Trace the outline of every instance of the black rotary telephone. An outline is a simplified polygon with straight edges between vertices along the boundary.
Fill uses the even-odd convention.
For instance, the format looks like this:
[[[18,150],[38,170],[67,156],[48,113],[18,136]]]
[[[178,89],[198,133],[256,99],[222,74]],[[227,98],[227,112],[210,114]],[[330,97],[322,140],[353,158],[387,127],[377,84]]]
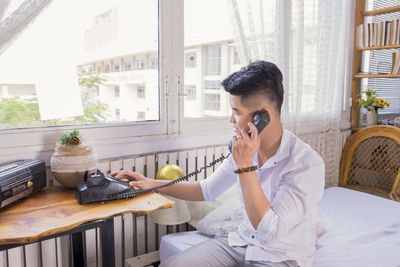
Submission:
[[[258,134],[260,134],[263,129],[268,125],[270,121],[270,117],[269,113],[265,110],[258,110],[260,111],[256,111],[253,116],[253,123],[257,129],[258,130]],[[231,153],[232,151],[232,140],[231,140],[228,146],[229,146],[229,149]],[[251,128],[248,132],[248,134],[250,137],[252,133]]]
[[[127,198],[133,198],[137,195],[149,192],[154,192],[158,190],[185,180],[187,181],[189,177],[199,174],[203,169],[208,168],[227,158],[230,154],[230,153],[226,156],[221,156],[207,165],[185,176],[176,179],[165,184],[142,190],[143,189],[135,189],[126,182],[124,182],[119,179],[109,175],[106,175],[98,170],[96,173],[85,173],[84,181],[77,185],[79,201],[80,204],[84,204],[103,201]],[[253,122],[259,133],[267,126],[270,121],[270,117],[268,112],[264,110],[260,110],[255,112],[253,116]],[[232,140],[229,145],[230,152],[232,147]],[[251,136],[251,130],[247,132]]]

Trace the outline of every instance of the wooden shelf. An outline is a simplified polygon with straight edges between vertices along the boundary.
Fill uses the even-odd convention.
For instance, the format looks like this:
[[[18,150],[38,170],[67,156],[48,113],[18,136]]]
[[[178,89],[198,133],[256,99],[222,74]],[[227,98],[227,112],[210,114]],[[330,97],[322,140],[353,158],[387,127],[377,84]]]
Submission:
[[[358,25],[365,23],[366,16],[374,16],[396,12],[400,12],[400,4],[390,7],[373,10],[365,11],[366,4],[366,0],[354,0],[356,4],[354,27],[354,42],[353,63],[352,74],[353,72],[352,81],[352,86],[351,97],[352,101],[351,114],[351,127],[353,133],[357,131],[359,127],[359,118],[360,114],[356,99],[358,99],[360,95],[361,91],[361,84],[363,78],[400,78],[400,74],[382,74],[360,73],[360,70],[364,70],[363,65],[363,60],[362,60],[364,52],[363,51],[373,50],[396,49],[400,49],[400,45],[390,45],[367,47],[357,47],[357,29]]]
[[[397,6],[396,6],[380,9],[368,11],[361,12],[362,15],[365,16],[372,16],[386,14],[400,11],[400,5],[399,5]]]
[[[382,46],[366,47],[360,47],[362,48],[358,47],[355,49],[359,50],[376,50],[387,49],[391,49],[400,48],[400,45],[385,45],[387,46]]]
[[[357,74],[353,76],[355,77],[353,78],[400,78],[400,74]]]

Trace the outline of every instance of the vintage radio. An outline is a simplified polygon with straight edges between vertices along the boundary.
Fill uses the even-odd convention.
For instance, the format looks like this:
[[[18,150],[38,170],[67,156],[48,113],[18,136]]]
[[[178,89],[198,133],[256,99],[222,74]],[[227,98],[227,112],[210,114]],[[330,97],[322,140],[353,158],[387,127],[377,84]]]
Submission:
[[[46,171],[45,162],[41,160],[21,160],[17,161],[0,164],[0,209],[22,198],[30,195],[41,190],[42,188],[46,186]]]

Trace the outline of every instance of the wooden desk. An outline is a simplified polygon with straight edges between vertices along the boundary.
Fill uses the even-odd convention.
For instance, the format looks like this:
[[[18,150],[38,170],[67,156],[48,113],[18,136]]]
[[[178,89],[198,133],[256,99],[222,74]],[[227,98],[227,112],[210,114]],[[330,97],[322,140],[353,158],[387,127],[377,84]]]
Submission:
[[[128,213],[133,213],[136,215],[142,215],[160,209],[173,207],[175,203],[159,194],[153,193],[149,193],[141,195],[135,198],[80,205],[77,199],[76,190],[59,187],[48,187],[40,192],[35,194],[29,198],[15,204],[0,211],[0,250],[8,249],[14,247],[67,234],[73,234],[74,256],[74,260],[75,266],[79,266],[83,261],[83,256],[82,245],[76,244],[82,241],[82,231],[92,228],[100,227],[102,242],[103,259],[108,261],[105,266],[114,266],[114,241],[113,228],[113,222],[112,217],[119,214]]]

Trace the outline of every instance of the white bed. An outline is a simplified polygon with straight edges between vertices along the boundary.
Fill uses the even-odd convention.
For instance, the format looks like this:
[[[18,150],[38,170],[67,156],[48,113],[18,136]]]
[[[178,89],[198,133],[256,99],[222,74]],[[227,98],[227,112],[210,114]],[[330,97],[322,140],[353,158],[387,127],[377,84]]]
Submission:
[[[326,230],[316,244],[317,252],[313,267],[355,267],[359,266],[390,267],[400,267],[400,202],[396,202],[357,191],[336,187],[326,189],[319,206],[319,217]],[[210,238],[195,231],[166,235],[162,238],[160,246],[160,256],[161,262],[172,255]]]

